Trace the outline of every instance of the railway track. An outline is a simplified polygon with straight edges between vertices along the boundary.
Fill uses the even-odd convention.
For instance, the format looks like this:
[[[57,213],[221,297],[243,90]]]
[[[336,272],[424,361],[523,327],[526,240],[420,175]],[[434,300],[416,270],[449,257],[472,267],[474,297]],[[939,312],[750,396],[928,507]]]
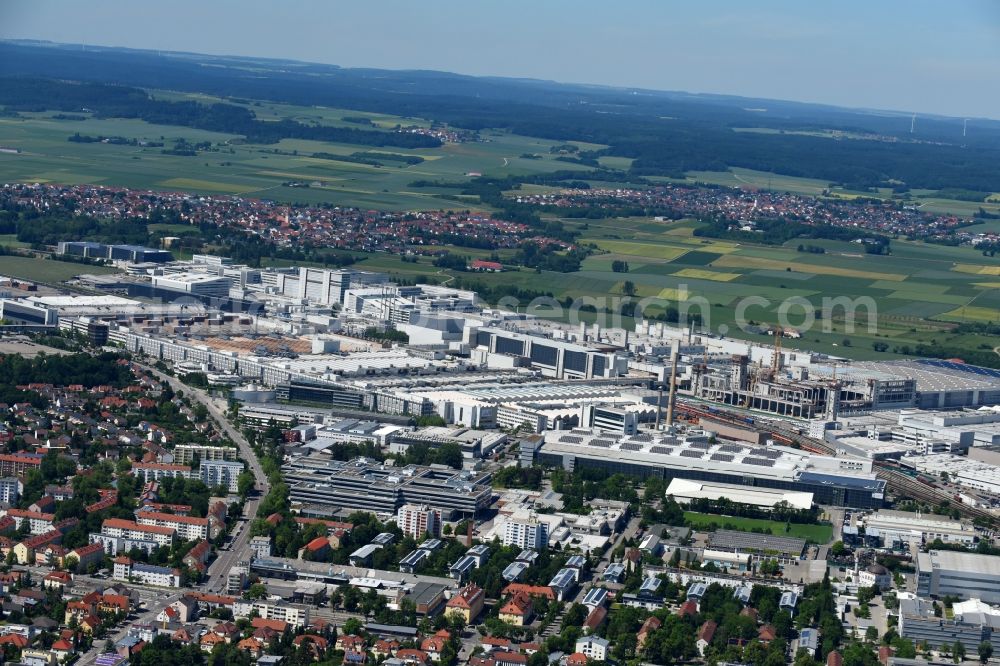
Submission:
[[[710,419],[742,427],[753,426],[770,431],[775,442],[821,455],[835,455],[835,449],[824,441],[804,435],[777,421],[762,422],[727,410],[695,404],[678,402],[677,409],[688,416]],[[874,465],[878,478],[886,481],[888,489],[898,496],[902,496],[935,505],[947,501],[965,517],[984,519],[994,523],[998,517],[990,511],[958,501],[948,492],[904,473],[891,464],[876,461]]]

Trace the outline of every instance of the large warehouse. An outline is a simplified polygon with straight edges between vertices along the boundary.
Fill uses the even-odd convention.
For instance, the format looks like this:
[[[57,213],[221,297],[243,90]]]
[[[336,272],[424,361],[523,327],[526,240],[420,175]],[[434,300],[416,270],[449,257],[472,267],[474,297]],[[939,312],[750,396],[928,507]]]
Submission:
[[[853,381],[858,384],[894,386],[898,383],[914,380],[916,391],[909,406],[925,409],[952,409],[1000,404],[1000,370],[971,365],[959,362],[934,359],[867,361],[854,362],[834,368],[830,366],[811,366],[809,371],[812,376],[831,376],[835,373],[839,379]],[[901,401],[877,394],[872,395],[872,408],[898,408]]]
[[[811,493],[816,504],[862,508],[878,508],[882,506],[886,483],[872,473],[871,461],[813,455],[781,447],[759,447],[743,444],[714,442],[707,433],[692,433],[684,438],[664,434],[644,433],[623,437],[588,429],[576,429],[568,431],[548,431],[542,439],[522,441],[522,464],[528,456],[536,462],[569,470],[592,469],[612,474],[621,473],[642,478],[654,476],[670,481],[676,478],[742,486]]]

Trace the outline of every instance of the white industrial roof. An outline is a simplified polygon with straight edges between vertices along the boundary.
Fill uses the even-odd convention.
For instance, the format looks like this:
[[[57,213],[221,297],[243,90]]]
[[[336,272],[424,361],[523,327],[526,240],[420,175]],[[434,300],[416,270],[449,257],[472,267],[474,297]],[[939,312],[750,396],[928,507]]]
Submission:
[[[717,500],[724,497],[732,502],[770,508],[783,501],[797,509],[810,509],[813,501],[813,493],[732,485],[674,478],[665,493],[679,499],[700,499]]]

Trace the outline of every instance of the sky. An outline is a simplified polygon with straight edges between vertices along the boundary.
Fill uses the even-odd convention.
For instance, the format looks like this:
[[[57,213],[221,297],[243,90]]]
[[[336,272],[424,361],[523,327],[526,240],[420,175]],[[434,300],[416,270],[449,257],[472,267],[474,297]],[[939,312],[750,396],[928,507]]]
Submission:
[[[0,0],[0,38],[46,40],[71,43],[293,59],[352,67],[441,70],[466,74],[537,78],[568,82],[727,94],[964,117],[1000,117],[1000,3],[995,0],[753,0],[615,0],[166,0]]]

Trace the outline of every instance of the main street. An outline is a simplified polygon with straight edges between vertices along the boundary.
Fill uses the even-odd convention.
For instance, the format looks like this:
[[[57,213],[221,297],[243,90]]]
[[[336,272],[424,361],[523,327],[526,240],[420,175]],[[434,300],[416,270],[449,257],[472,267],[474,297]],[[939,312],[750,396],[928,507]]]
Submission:
[[[225,412],[226,406],[222,400],[214,399],[204,390],[189,386],[177,379],[148,366],[140,364],[157,378],[167,383],[175,393],[183,392],[185,396],[203,405],[219,426],[222,432],[237,445],[242,459],[246,462],[255,480],[255,486],[258,496],[247,500],[243,508],[243,517],[244,521],[233,526],[234,533],[230,544],[226,550],[220,550],[208,570],[208,579],[204,586],[208,591],[219,591],[224,588],[226,577],[231,568],[241,561],[250,560],[249,538],[250,532],[249,524],[255,516],[261,498],[270,491],[269,481],[252,447],[240,431],[231,424]]]

